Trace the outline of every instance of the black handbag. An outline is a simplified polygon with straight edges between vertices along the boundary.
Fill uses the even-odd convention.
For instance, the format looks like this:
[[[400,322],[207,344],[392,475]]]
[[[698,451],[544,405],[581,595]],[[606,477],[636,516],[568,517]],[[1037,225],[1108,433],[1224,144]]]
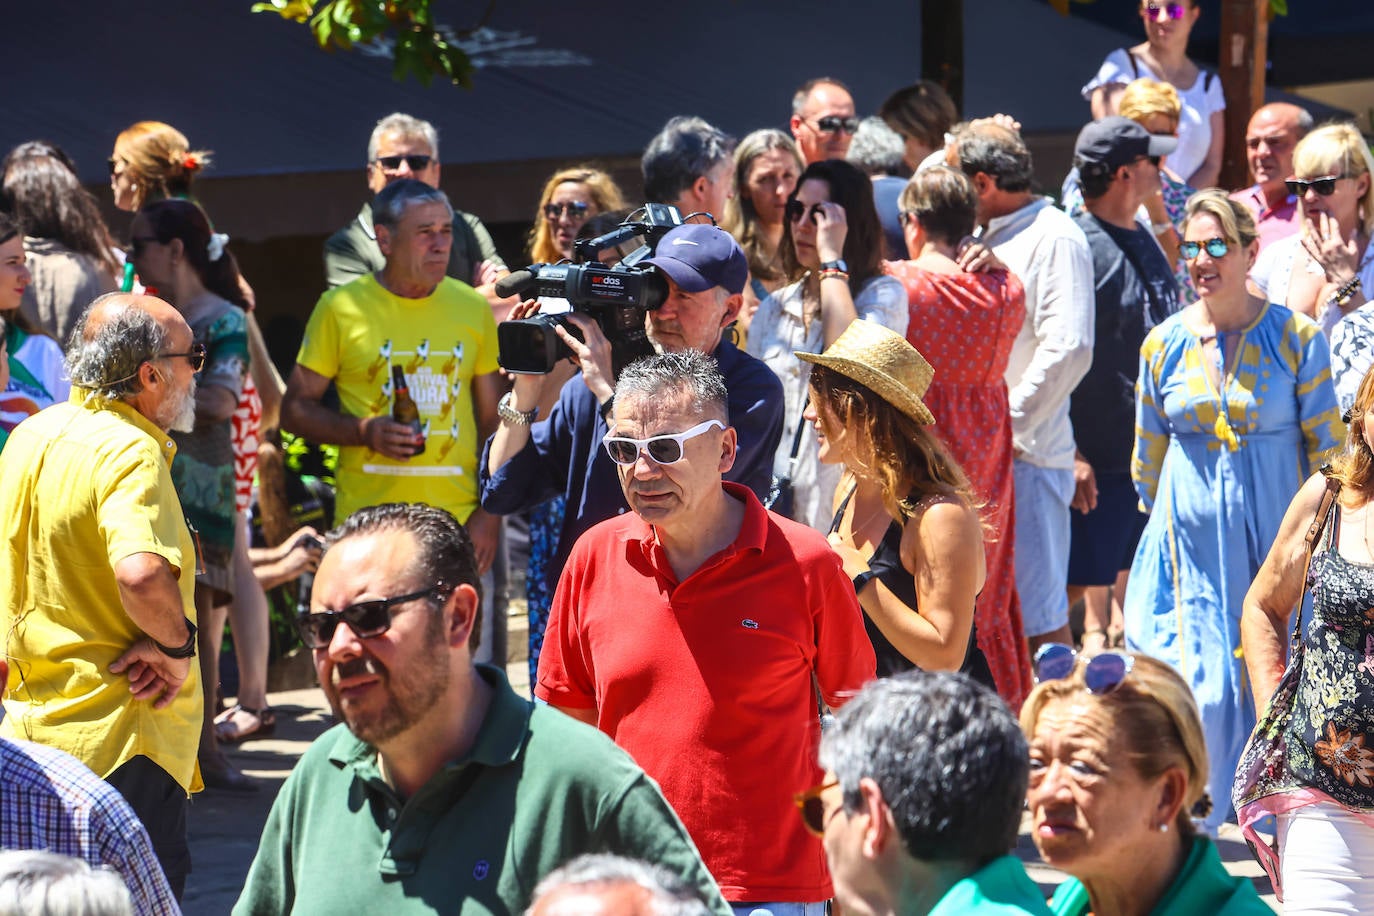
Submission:
[[[790,519],[793,518],[794,504],[793,477],[798,459],[801,439],[805,428],[805,419],[799,415],[798,423],[791,448],[786,474],[780,477],[775,474],[772,479],[767,497],[764,501],[764,508]],[[801,413],[804,414],[809,403],[809,391],[803,402]]]

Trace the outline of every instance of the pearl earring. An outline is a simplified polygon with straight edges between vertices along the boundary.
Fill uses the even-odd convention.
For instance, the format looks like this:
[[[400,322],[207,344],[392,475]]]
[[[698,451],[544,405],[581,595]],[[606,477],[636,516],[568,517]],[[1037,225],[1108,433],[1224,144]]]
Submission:
[[[1159,832],[1164,833],[1168,832],[1170,826],[1166,823],[1162,823],[1158,828]]]

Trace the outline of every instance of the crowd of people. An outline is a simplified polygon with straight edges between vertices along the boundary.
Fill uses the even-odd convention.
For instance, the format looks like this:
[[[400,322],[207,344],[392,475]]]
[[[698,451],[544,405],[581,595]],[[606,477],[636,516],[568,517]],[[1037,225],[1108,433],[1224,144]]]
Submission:
[[[295,622],[338,723],[305,753],[276,799],[235,913],[434,910],[821,915],[831,899],[851,913],[1265,913],[1251,882],[1227,876],[1211,839],[1229,818],[1245,831],[1290,912],[1373,909],[1374,733],[1374,585],[1367,519],[1374,480],[1373,158],[1359,131],[1278,102],[1255,112],[1245,137],[1253,185],[1220,190],[1223,89],[1184,53],[1196,2],[1141,3],[1145,42],[1111,53],[1082,91],[1092,110],[1066,163],[1061,202],[1036,193],[1035,164],[1012,112],[965,121],[938,84],[904,86],[862,120],[843,81],[821,76],[797,88],[788,125],[734,138],[699,117],[673,117],[643,150],[643,196],[678,213],[631,262],[653,274],[656,306],[615,327],[569,298],[522,296],[484,224],[441,191],[439,131],[402,112],[378,121],[366,146],[367,200],[323,248],[326,283],[285,380],[268,360],[251,287],[192,186],[212,158],[167,123],[139,122],[117,136],[109,164],[114,202],[131,220],[111,231],[62,149],[38,140],[12,150],[0,176],[0,504],[4,714],[0,722],[0,846],[78,857],[0,854],[0,902],[54,888],[108,912],[175,913],[191,866],[185,831],[191,792],[257,790],[221,747],[271,734],[266,588],[314,577]],[[570,162],[539,191],[526,253],[530,262],[616,264],[637,245],[580,246],[642,215],[604,169]],[[333,529],[294,526],[280,483],[280,431],[337,449]],[[505,679],[509,540],[526,540],[531,701]],[[504,372],[500,322],[538,317],[555,364],[548,373]],[[1012,854],[1024,808],[1043,859],[1073,876],[1047,900]],[[219,665],[227,619],[241,676],[233,706],[221,695]]]

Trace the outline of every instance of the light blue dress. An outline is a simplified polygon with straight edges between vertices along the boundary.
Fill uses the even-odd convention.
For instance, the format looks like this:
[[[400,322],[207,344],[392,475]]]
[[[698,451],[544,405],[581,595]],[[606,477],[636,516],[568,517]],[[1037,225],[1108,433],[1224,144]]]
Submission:
[[[1127,647],[1173,664],[1191,686],[1201,713],[1210,761],[1209,789],[1214,806],[1206,824],[1213,829],[1227,817],[1233,773],[1256,717],[1238,650],[1243,598],[1268,552],[1292,497],[1344,434],[1331,380],[1328,345],[1315,322],[1280,305],[1269,303],[1243,335],[1225,384],[1225,408],[1203,366],[1209,353],[1176,314],[1153,329],[1142,344],[1132,475],[1149,519],[1132,565],[1125,607]],[[1226,352],[1224,338],[1213,353]]]

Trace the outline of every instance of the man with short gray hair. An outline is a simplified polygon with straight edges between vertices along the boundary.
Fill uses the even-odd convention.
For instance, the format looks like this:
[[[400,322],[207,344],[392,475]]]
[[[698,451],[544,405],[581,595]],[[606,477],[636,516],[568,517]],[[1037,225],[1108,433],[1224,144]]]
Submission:
[[[440,183],[438,131],[430,122],[397,112],[378,121],[369,140],[367,155],[367,184],[374,196],[390,183],[403,179],[419,180],[437,189]],[[489,301],[495,300],[494,283],[508,272],[486,228],[475,215],[454,210],[453,242],[446,271],[449,276],[474,287]],[[363,204],[356,218],[331,236],[325,243],[324,260],[327,285],[336,287],[383,268],[385,259],[379,247],[375,226],[373,202]]]
[[[712,912],[698,892],[671,871],[658,865],[607,853],[582,854],[544,877],[534,891],[534,898],[525,916],[708,916]]]
[[[539,662],[535,696],[610,735],[663,788],[735,913],[764,912],[819,916],[832,889],[817,844],[794,815],[788,793],[818,781],[814,751],[819,735],[818,696],[839,707],[874,673],[875,661],[852,585],[822,534],[767,511],[748,487],[722,480],[736,458],[738,436],[728,420],[726,382],[714,360],[695,349],[647,357],[626,368],[617,379],[604,448],[616,467],[631,512],[596,525],[576,542],[556,592]]]
[[[195,419],[195,378],[206,358],[184,318],[169,303],[150,297],[116,292],[97,299],[80,319],[66,358],[73,385],[70,400],[37,413],[14,429],[0,459],[0,617],[4,657],[9,660],[8,689],[0,737],[30,741],[67,752],[120,791],[146,828],[173,892],[179,897],[191,864],[186,838],[187,798],[202,787],[195,761],[203,708],[196,654],[194,590],[196,551],[169,471],[176,446],[167,431],[191,429]]]
[[[822,837],[835,886],[835,899],[845,913],[867,916],[909,916],[913,914],[1018,913],[1050,915],[1043,896],[1014,854],[1029,777],[1029,748],[1013,715],[998,695],[958,673],[913,671],[871,682],[838,715],[821,740],[820,761],[827,771],[824,780],[798,797],[803,822]]]
[[[641,160],[645,194],[648,201],[676,206],[684,217],[700,212],[710,213],[718,223],[723,218],[726,201],[734,196],[733,179],[733,154],[736,140],[699,117],[678,116],[671,119],[646,147]]]
[[[445,275],[453,239],[453,212],[443,192],[420,180],[402,179],[382,188],[373,204],[379,246],[385,260],[383,268],[323,294],[310,318],[282,406],[282,427],[312,442],[341,445],[338,463],[336,517],[342,519],[361,507],[387,502],[425,502],[448,510],[468,527],[484,575],[495,557],[499,519],[478,507],[477,456],[481,444],[495,428],[502,386],[497,371],[497,335],[491,309],[473,289]],[[418,411],[415,425],[399,422],[392,415],[403,385]],[[323,398],[332,381],[338,388],[340,408],[327,407]]]

